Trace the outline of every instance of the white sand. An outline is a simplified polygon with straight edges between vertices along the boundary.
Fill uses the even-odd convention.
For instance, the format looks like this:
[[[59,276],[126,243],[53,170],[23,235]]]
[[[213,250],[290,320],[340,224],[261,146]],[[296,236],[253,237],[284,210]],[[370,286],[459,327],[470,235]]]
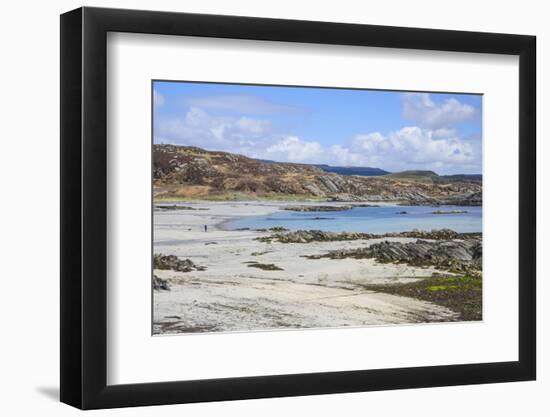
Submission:
[[[456,318],[455,313],[443,307],[419,300],[364,290],[362,284],[370,284],[411,281],[431,275],[436,269],[411,267],[404,265],[380,264],[371,259],[306,259],[301,256],[325,253],[330,250],[358,247],[375,243],[380,240],[363,240],[301,244],[265,243],[254,239],[271,233],[251,231],[224,231],[218,225],[232,218],[253,215],[265,215],[279,210],[281,206],[305,203],[271,202],[206,202],[180,204],[209,210],[188,210],[154,211],[155,238],[154,252],[191,259],[196,265],[207,266],[207,271],[184,272],[154,270],[157,276],[169,280],[172,291],[154,291],[154,316],[155,332],[220,331],[258,330],[286,327],[326,327],[438,321]],[[245,262],[273,263],[283,271],[267,271],[251,267]],[[394,238],[392,240],[407,241],[412,239]],[[208,232],[203,231],[204,224],[208,225]]]

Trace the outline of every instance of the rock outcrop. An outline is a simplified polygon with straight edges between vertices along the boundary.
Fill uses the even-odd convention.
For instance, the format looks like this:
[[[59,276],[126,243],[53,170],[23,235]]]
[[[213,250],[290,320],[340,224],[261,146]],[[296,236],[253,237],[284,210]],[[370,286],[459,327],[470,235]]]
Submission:
[[[449,229],[437,229],[430,231],[415,230],[404,232],[395,232],[382,234],[378,234],[355,232],[330,232],[318,230],[302,230],[280,233],[275,233],[270,235],[257,238],[257,240],[264,242],[297,243],[324,242],[369,239],[376,239],[392,237],[401,237],[431,240],[453,240],[457,239],[464,240],[481,240],[481,233],[459,233]]]
[[[157,211],[168,211],[185,210],[196,211],[194,210],[205,211],[210,209],[208,208],[199,208],[188,206],[178,205],[174,204],[170,205],[166,205],[156,204],[153,208]]]
[[[300,243],[321,242],[340,241],[366,239],[371,239],[377,236],[373,234],[356,232],[328,232],[317,230],[300,230],[292,232],[277,233],[267,236],[257,238],[257,240],[268,243],[274,241],[282,243]]]
[[[170,286],[168,283],[168,281],[160,278],[155,275],[153,275],[152,286],[154,291],[162,291],[160,290],[170,291]]]
[[[465,273],[473,275],[480,275],[482,267],[482,241],[477,239],[444,241],[426,241],[420,239],[414,242],[404,243],[392,241],[385,241],[361,248],[331,251],[323,255],[308,256],[312,259],[327,258],[335,259],[352,258],[356,259],[373,258],[379,262],[388,263],[404,263],[414,266],[431,266],[453,272]]]
[[[441,229],[436,229],[429,231],[414,229],[411,231],[386,233],[378,236],[379,238],[390,237],[402,237],[432,240],[453,240],[457,239],[464,240],[474,239],[480,240],[482,235],[480,232],[462,233],[450,229],[445,228]]]
[[[177,256],[173,255],[167,255],[155,254],[153,258],[153,269],[166,270],[172,270],[180,272],[203,271],[207,268],[203,266],[198,266],[189,259],[185,259],[181,260]]]
[[[354,206],[344,205],[340,206],[308,205],[301,205],[297,206],[291,206],[283,207],[283,210],[289,211],[302,212],[326,212],[345,211],[350,210],[354,208]]]

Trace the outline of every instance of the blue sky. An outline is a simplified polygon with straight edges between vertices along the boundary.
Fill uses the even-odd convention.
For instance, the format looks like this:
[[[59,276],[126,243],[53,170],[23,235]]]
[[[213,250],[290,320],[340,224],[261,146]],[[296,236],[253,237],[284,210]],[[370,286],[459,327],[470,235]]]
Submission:
[[[233,152],[253,157],[284,162],[321,163],[344,166],[371,166],[393,171],[412,169],[430,169],[442,174],[467,173],[481,173],[481,125],[482,97],[478,95],[427,93],[319,88],[283,87],[155,81],[153,85],[154,105],[154,142],[196,146],[206,149]]]

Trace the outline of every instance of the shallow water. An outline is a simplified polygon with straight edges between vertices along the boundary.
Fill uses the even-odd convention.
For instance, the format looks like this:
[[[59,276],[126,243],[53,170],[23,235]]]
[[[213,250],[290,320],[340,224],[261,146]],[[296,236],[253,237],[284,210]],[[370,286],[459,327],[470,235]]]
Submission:
[[[415,229],[428,230],[446,228],[459,232],[482,232],[482,207],[442,206],[437,207],[429,206],[384,206],[382,207],[359,207],[348,210],[329,212],[300,212],[284,211],[267,215],[246,217],[232,220],[224,224],[224,229],[233,230],[242,228],[259,229],[277,227],[284,227],[291,230],[318,230],[339,232],[343,231],[381,233],[409,231]],[[468,213],[452,214],[432,214],[437,210],[442,211],[460,210]],[[399,214],[404,211],[408,214]]]

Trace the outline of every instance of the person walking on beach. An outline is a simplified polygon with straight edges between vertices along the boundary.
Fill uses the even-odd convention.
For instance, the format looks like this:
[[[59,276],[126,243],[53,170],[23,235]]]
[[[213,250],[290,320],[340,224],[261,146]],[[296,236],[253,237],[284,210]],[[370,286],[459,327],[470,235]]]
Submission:
[[[204,232],[207,232],[207,226],[205,223],[204,228]]]

